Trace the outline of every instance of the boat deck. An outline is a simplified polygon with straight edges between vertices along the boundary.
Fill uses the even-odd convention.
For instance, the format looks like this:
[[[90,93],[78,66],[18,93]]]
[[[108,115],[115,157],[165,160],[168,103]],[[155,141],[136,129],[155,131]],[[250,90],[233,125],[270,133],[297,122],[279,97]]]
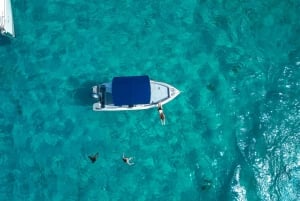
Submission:
[[[161,83],[155,82],[150,82],[151,92],[151,96],[150,103],[157,103],[162,101],[168,98],[169,96],[169,91],[168,86],[165,85]]]

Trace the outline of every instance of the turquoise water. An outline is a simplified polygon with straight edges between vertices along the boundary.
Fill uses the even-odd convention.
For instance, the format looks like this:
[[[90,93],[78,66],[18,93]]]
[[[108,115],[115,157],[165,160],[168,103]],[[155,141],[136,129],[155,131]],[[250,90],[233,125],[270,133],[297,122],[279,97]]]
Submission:
[[[235,0],[195,1],[144,1],[124,0],[96,1],[20,0],[12,0],[15,23],[16,38],[12,40],[0,38],[0,94],[1,98],[0,113],[0,196],[2,201],[25,200],[98,200],[130,200],[134,201],[173,200],[195,201],[199,200],[296,201],[300,196],[300,33],[300,2],[295,0],[251,1]],[[115,76],[145,74],[151,78],[172,84],[183,92],[176,99],[164,106],[167,120],[166,126],[161,126],[156,109],[130,112],[92,112],[93,100],[90,96],[90,89],[94,84],[108,81]],[[123,153],[134,158],[135,165],[127,166],[121,159]],[[99,159],[94,163],[89,162],[88,155],[99,152]]]

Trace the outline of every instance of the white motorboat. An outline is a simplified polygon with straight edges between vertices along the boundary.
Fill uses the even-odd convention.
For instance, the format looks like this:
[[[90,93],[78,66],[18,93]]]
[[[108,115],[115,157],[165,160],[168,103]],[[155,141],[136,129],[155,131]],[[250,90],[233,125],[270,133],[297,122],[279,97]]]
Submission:
[[[15,37],[14,27],[13,16],[12,12],[11,1],[9,0],[0,0],[0,26],[1,34],[5,36]]]
[[[93,111],[112,111],[139,110],[152,108],[157,107],[158,103],[165,104],[169,102],[179,95],[180,91],[174,87],[168,84],[161,82],[150,80],[148,76],[129,76],[125,77],[114,77],[111,82],[105,83],[98,85],[92,87],[92,92],[93,97],[98,101],[93,104]]]

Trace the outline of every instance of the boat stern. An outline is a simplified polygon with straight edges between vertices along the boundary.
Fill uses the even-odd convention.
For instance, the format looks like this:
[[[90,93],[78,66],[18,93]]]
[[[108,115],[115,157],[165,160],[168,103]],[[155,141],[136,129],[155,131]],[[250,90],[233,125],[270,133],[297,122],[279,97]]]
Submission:
[[[92,87],[92,97],[97,100],[97,102],[93,104],[93,110],[100,110],[105,107],[105,99],[106,87],[103,85],[97,85]]]

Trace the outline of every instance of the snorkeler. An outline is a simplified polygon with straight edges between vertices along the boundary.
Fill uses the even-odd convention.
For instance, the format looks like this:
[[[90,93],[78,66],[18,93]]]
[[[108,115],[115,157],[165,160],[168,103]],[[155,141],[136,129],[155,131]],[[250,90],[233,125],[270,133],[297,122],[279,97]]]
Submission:
[[[164,125],[165,125],[165,115],[163,111],[162,104],[160,103],[158,103],[158,111],[160,116],[161,124]]]
[[[88,158],[92,161],[90,162],[95,163],[99,155],[98,151],[97,153],[93,155],[89,155]]]
[[[129,165],[132,166],[130,165],[134,165],[134,163],[130,161],[134,158],[130,157],[125,157],[124,152],[122,158],[123,162],[124,162]]]
[[[205,191],[203,190],[209,190],[212,186],[212,182],[210,180],[206,179],[204,179],[202,185],[201,186],[201,190]]]

